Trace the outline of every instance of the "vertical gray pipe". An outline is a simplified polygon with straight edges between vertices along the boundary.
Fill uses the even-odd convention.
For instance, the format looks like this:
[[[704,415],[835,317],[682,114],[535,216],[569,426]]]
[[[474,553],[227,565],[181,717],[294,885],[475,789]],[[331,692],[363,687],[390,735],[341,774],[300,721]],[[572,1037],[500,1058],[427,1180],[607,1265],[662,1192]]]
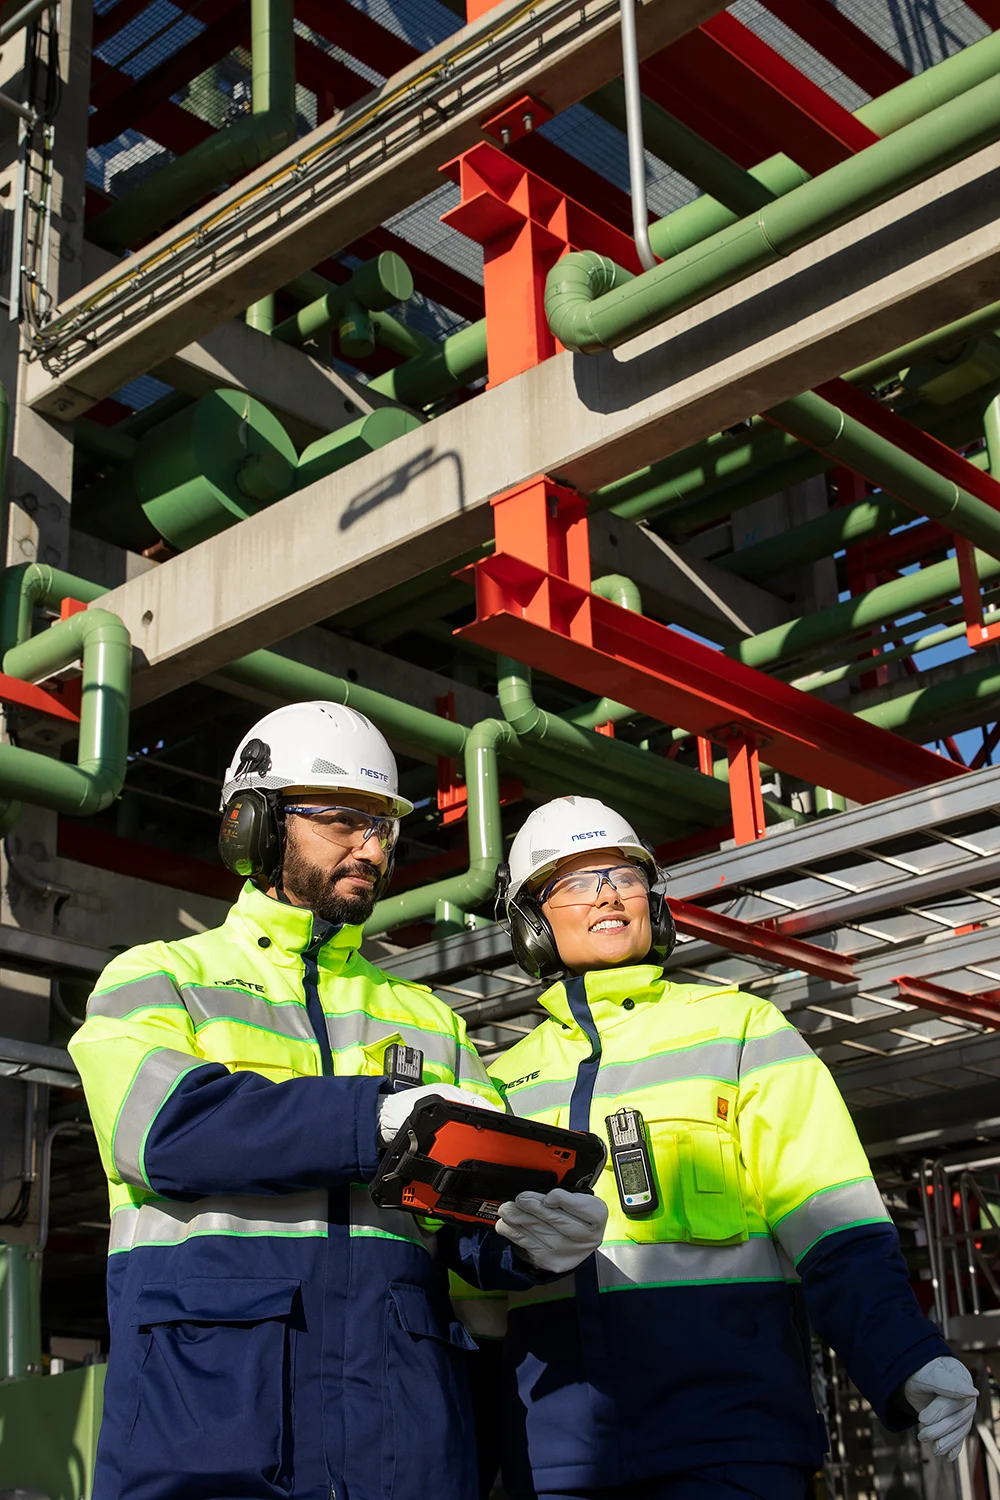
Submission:
[[[620,0],[621,32],[631,200],[632,208],[633,235],[639,260],[645,270],[652,270],[658,263],[649,242],[641,95],[635,19],[635,0]]]

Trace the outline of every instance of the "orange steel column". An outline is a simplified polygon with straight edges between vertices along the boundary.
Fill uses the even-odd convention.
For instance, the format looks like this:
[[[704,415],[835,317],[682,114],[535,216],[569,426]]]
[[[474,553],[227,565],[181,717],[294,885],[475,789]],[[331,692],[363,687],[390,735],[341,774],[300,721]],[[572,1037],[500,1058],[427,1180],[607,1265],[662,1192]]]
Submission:
[[[737,844],[750,843],[763,836],[766,827],[761,787],[757,743],[753,737],[743,733],[734,733],[725,740],[729,764],[729,785],[734,837]]]
[[[634,272],[641,270],[632,239],[490,143],[482,142],[440,169],[460,185],[461,202],[442,216],[442,221],[483,247],[489,383],[492,387],[538,364],[561,349],[549,329],[544,306],[545,281],[550,269],[569,249],[594,249]],[[521,104],[539,109],[530,99]]]

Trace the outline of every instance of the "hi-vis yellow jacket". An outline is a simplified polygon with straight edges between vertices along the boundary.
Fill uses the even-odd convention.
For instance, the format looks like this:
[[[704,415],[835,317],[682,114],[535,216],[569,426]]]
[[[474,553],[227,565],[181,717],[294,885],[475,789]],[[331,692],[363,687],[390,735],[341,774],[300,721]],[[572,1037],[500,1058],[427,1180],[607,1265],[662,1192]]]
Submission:
[[[541,997],[550,1017],[497,1061],[491,1073],[516,1115],[591,1131],[608,1141],[606,1118],[625,1106],[642,1113],[660,1205],[646,1217],[625,1216],[610,1162],[597,1188],[611,1209],[604,1245],[574,1277],[511,1295],[508,1340],[518,1388],[508,1440],[508,1488],[527,1490],[529,1465],[537,1491],[615,1485],[668,1472],[728,1461],[815,1465],[823,1455],[822,1430],[810,1392],[810,1358],[802,1301],[818,1334],[835,1347],[884,1420],[909,1419],[892,1401],[907,1376],[947,1348],[919,1311],[892,1226],[843,1100],[824,1065],[773,1004],[732,987],[671,984],[658,967],[647,965],[588,973],[555,985]]]
[[[273,901],[248,884],[222,927],[182,941],[149,944],[116,957],[101,977],[70,1050],[83,1080],[110,1188],[111,1228],[108,1286],[112,1339],[96,1490],[103,1500],[177,1500],[226,1494],[324,1500],[345,1492],[354,1500],[419,1500],[428,1490],[473,1500],[476,1476],[462,1361],[471,1342],[447,1304],[447,1270],[453,1268],[476,1286],[525,1287],[533,1283],[493,1232],[425,1231],[411,1215],[376,1211],[364,1185],[375,1173],[385,1048],[396,1039],[423,1050],[425,1082],[445,1081],[497,1098],[458,1017],[428,991],[379,971],[359,955],[360,929],[329,927],[307,910]]]

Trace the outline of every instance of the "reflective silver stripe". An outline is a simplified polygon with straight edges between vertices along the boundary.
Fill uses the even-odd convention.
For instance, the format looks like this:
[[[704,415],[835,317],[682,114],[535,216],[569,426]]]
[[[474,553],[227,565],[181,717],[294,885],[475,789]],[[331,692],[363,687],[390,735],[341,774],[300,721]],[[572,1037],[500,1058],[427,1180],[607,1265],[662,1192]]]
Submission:
[[[205,1061],[171,1049],[159,1049],[147,1054],[137,1070],[118,1114],[112,1141],[112,1158],[117,1172],[123,1181],[139,1186],[150,1186],[144,1171],[143,1157],[146,1135],[156,1115],[173,1090],[180,1078],[193,1069],[205,1066]]]
[[[891,1222],[878,1188],[872,1178],[864,1178],[816,1194],[783,1218],[774,1228],[774,1232],[795,1264],[816,1241],[832,1231],[870,1222]]]
[[[353,1046],[365,1047],[398,1035],[406,1045],[421,1049],[426,1060],[439,1063],[457,1073],[459,1047],[456,1038],[434,1031],[418,1029],[405,1023],[376,1019],[363,1012],[355,1012],[345,1015],[326,1015],[327,1033],[332,1051],[336,1053]]]
[[[601,1291],[710,1282],[784,1281],[788,1279],[776,1243],[768,1236],[759,1236],[738,1244],[726,1246],[693,1245],[685,1243],[605,1243],[597,1253],[598,1280]],[[575,1278],[571,1276],[553,1283],[510,1295],[511,1312],[526,1305],[575,1295]]]
[[[102,992],[98,991],[90,996],[87,1006],[87,1015],[121,1019],[136,1011],[144,1009],[174,1008],[185,1009],[172,976],[162,972],[157,972]]]
[[[183,998],[196,1028],[212,1021],[233,1020],[285,1037],[314,1044],[316,1040],[304,1004],[296,1002],[271,1002],[264,997],[236,987],[184,985],[182,989]]]
[[[638,1061],[605,1065],[600,1068],[593,1097],[611,1097],[654,1086],[694,1078],[708,1078],[736,1084],[741,1043],[732,1039],[719,1039],[672,1051],[666,1050]]]
[[[751,1071],[769,1065],[807,1057],[815,1057],[815,1053],[803,1037],[793,1027],[784,1027],[766,1037],[748,1039],[744,1041],[739,1067],[739,1075],[741,1079]]]
[[[197,1236],[216,1235],[327,1237],[327,1193],[321,1189],[304,1193],[278,1197],[242,1196],[206,1197],[189,1204],[177,1204],[163,1201],[114,1210],[111,1219],[110,1252],[123,1251],[141,1245],[175,1245]]]
[[[637,1244],[605,1244],[597,1254],[599,1283],[602,1290],[652,1285],[736,1281],[785,1280],[775,1244],[769,1236],[761,1236],[730,1246],[693,1245],[682,1243]]]
[[[575,1078],[550,1082],[542,1082],[518,1088],[509,1093],[502,1090],[502,1096],[507,1102],[511,1111],[516,1115],[522,1117],[568,1105],[575,1083]]]
[[[350,1187],[349,1204],[350,1233],[352,1237],[367,1237],[400,1239],[415,1243],[433,1253],[436,1237],[432,1232],[422,1231],[416,1217],[403,1211],[380,1209],[374,1204],[366,1187],[355,1184]]]
[[[601,1065],[592,1098],[614,1098],[635,1091],[692,1078],[707,1078],[733,1084],[737,1082],[741,1043],[734,1039],[718,1039],[671,1051],[666,1050],[640,1060]],[[532,1115],[568,1105],[576,1079],[550,1081],[543,1080],[503,1094],[516,1116]]]

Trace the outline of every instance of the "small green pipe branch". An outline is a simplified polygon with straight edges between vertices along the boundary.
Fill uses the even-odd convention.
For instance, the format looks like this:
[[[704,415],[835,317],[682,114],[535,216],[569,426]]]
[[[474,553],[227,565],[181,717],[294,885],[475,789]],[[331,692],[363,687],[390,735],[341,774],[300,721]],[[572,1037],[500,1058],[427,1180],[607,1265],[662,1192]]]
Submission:
[[[347,359],[362,358],[374,352],[375,336],[368,313],[385,311],[397,303],[408,301],[414,292],[412,276],[404,260],[393,252],[384,252],[356,268],[349,280],[341,286],[326,282],[324,291],[271,330],[273,337],[296,347],[336,326],[339,330],[341,351]]]
[[[115,252],[132,248],[172,220],[180,217],[210,192],[263,164],[296,138],[293,0],[251,0],[253,112],[153,173],[119,201],[89,223],[86,236],[93,242]]]
[[[725,289],[996,140],[1000,132],[1000,90],[992,76],[850,158],[640,276],[628,278],[606,258],[590,251],[572,252],[554,265],[546,280],[546,310],[552,334],[568,349],[582,354],[612,349],[715,293]]]
[[[129,633],[121,620],[106,610],[89,608],[8,649],[3,656],[3,672],[27,682],[41,681],[82,658],[82,694],[77,765],[8,744],[0,744],[0,785],[4,796],[69,815],[90,816],[108,807],[121,792],[126,772],[132,658]]]

